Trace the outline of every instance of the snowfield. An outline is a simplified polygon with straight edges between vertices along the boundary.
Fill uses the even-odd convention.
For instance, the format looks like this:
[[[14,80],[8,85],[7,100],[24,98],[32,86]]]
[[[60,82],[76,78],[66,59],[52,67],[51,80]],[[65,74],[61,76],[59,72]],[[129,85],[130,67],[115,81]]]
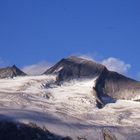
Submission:
[[[77,137],[86,138],[89,140],[103,140],[103,132],[108,133],[118,140],[136,140],[140,139],[140,102],[129,101],[119,100],[115,103],[111,103],[106,105],[103,109],[97,109],[96,104],[95,98],[92,92],[92,88],[94,84],[95,79],[72,80],[74,81],[64,83],[62,86],[57,86],[53,84],[56,78],[55,76],[49,76],[44,75],[40,76],[35,76],[17,77],[13,79],[0,79],[0,119],[3,120],[4,119],[26,123],[33,122],[42,127],[44,126],[50,131],[63,136],[69,136],[73,138],[73,139],[77,139]]]

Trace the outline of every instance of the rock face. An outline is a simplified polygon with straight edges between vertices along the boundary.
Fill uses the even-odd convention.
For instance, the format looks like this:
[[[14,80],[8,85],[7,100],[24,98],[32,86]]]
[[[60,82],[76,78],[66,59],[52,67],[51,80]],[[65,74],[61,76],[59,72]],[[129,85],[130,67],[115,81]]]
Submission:
[[[98,96],[102,97],[109,96],[113,98],[114,99],[120,99],[133,100],[137,100],[138,95],[140,99],[140,82],[137,81],[130,78],[124,76],[116,72],[109,71],[106,69],[104,69],[98,78],[97,77],[95,88],[98,94]]]
[[[95,86],[93,88],[94,93],[96,93],[97,101],[100,105],[101,106],[109,102],[113,102],[118,99],[135,100],[139,100],[140,98],[140,82],[124,76],[116,72],[110,71],[104,66],[95,62],[81,58],[73,56],[68,58],[60,60],[56,65],[55,65],[46,71],[44,74],[56,74],[57,76],[57,83],[60,84],[65,81],[77,78],[97,78]]]
[[[28,74],[26,74],[14,65],[11,67],[1,68],[0,71],[0,78],[12,78],[18,76],[24,76]]]
[[[101,74],[101,73],[105,67],[103,65],[95,63],[95,62],[88,60],[80,58],[73,56],[68,58],[60,60],[56,65],[55,65],[46,71],[44,74],[55,74],[59,77],[57,78],[58,82],[60,82],[73,79],[78,78],[92,78],[97,76]]]

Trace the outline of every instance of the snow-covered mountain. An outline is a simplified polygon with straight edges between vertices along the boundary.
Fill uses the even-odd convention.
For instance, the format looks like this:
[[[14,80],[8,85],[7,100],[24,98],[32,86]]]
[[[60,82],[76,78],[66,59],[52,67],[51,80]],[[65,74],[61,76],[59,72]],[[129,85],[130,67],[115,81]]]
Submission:
[[[132,100],[124,100],[120,94],[123,94],[123,96],[131,96],[131,89],[129,93],[122,93],[126,90],[124,89],[129,90],[130,87],[138,93],[133,92],[134,95],[139,95],[138,89],[139,89],[139,82],[136,81],[114,72],[108,71],[104,66],[91,61],[75,57],[70,57],[72,58],[64,59],[48,70],[46,71],[44,75],[36,76],[21,76],[12,78],[4,79],[0,79],[0,120],[7,120],[16,121],[27,124],[30,122],[34,123],[41,127],[45,126],[49,131],[57,135],[62,136],[69,136],[76,140],[84,139],[91,140],[138,140],[140,136],[140,117],[139,113],[140,107],[140,102],[136,102]],[[96,102],[105,102],[103,94],[106,94],[112,98],[116,99],[114,103],[108,103],[101,109],[98,108]],[[113,92],[115,94],[119,93],[118,98],[113,98],[117,96],[112,96]],[[112,91],[112,93],[106,92],[102,93],[106,88],[108,91]]]
[[[103,105],[107,102],[114,101],[118,99],[135,100],[139,100],[140,98],[140,82],[124,76],[116,72],[110,71],[103,65],[95,62],[74,56],[67,58],[60,61],[55,65],[46,71],[44,74],[53,74],[57,75],[57,83],[60,84],[63,82],[73,79],[89,78],[92,79],[92,78],[96,78],[96,81],[94,87],[93,85],[93,89],[96,95],[98,102],[99,105]]]

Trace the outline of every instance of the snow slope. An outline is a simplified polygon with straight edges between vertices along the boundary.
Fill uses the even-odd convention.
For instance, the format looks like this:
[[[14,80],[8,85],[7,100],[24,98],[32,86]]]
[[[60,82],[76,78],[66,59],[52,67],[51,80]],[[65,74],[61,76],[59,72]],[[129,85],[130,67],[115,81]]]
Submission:
[[[131,140],[131,139],[135,140],[139,139],[140,135],[140,117],[139,113],[140,109],[140,103],[138,102],[119,100],[115,103],[107,104],[103,109],[99,109],[96,107],[95,98],[92,92],[92,88],[94,84],[95,79],[74,80],[70,82],[65,83],[61,86],[51,85],[46,88],[46,84],[49,85],[55,82],[56,76],[49,76],[44,75],[40,76],[35,76],[17,77],[13,79],[0,79],[0,118],[5,119],[22,122],[26,123],[33,122],[41,126],[45,126],[50,131],[63,136],[72,136],[75,140],[78,136],[81,137],[85,137],[90,140],[102,140],[104,131],[115,137],[119,140]]]

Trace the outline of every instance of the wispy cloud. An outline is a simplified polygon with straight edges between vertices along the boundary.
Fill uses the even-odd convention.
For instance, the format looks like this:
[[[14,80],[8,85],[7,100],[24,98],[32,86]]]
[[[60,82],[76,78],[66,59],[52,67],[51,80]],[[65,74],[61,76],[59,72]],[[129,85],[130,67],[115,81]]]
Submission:
[[[0,57],[0,67],[4,67],[8,65],[10,64],[8,62],[4,60]]]
[[[110,57],[106,59],[101,62],[102,64],[106,66],[109,70],[118,72],[124,74],[126,74],[131,67],[131,65],[126,63],[123,61],[117,58],[111,57]]]
[[[96,58],[95,58],[90,55],[80,55],[81,58],[84,58],[90,60],[95,61],[104,65],[110,70],[113,71],[123,74],[126,74],[129,70],[131,67],[131,65],[126,63],[122,60],[118,58],[111,57],[104,59],[103,59],[99,61],[96,56]]]
[[[36,64],[26,66],[21,69],[26,73],[30,75],[39,75],[44,73],[51,65],[51,64],[45,61],[41,61],[43,62],[40,62]]]
[[[99,60],[100,60],[102,56],[96,52],[90,52],[92,53],[80,54],[81,53],[72,54],[78,56],[85,59],[94,61]]]
[[[78,57],[85,59],[95,61],[92,56],[88,55],[81,55]]]

